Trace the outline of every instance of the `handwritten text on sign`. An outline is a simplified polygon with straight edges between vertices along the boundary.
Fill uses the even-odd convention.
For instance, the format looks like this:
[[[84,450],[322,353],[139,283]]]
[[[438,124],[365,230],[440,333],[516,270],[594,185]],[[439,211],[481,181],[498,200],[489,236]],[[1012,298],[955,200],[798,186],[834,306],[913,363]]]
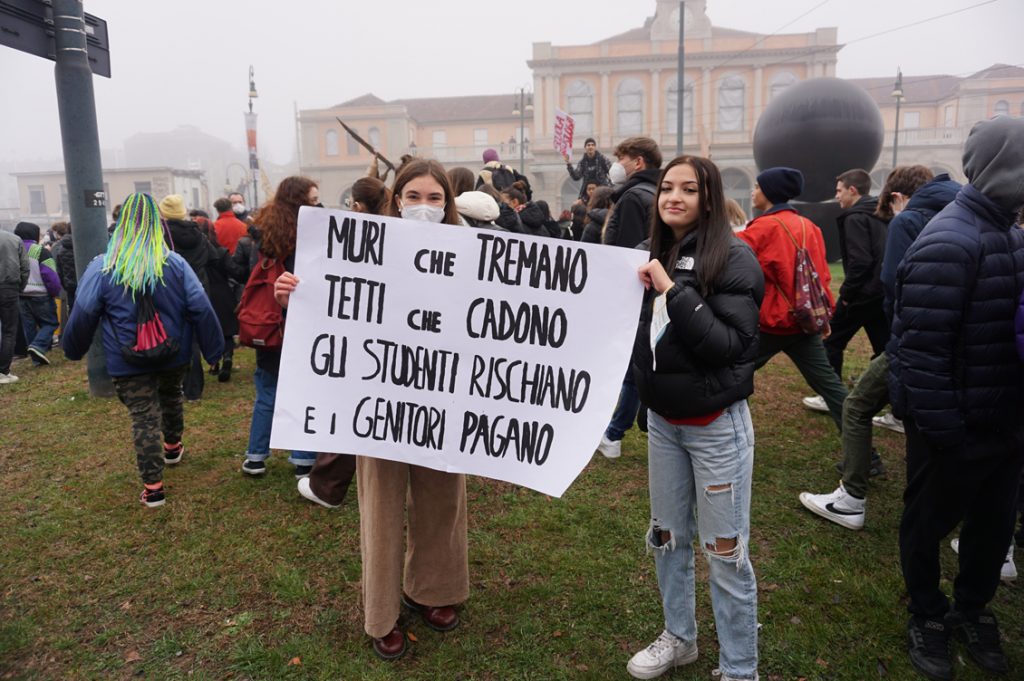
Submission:
[[[574,128],[574,118],[562,110],[555,109],[555,117],[553,141],[553,146],[561,155],[566,156],[571,160],[572,156],[572,152]]]
[[[642,290],[635,271],[647,258],[643,252],[480,229],[433,224],[340,211],[304,207],[300,210],[295,272],[301,281],[290,299],[271,440],[274,448],[351,453],[501,479],[559,497],[589,461],[613,410],[632,348]]]

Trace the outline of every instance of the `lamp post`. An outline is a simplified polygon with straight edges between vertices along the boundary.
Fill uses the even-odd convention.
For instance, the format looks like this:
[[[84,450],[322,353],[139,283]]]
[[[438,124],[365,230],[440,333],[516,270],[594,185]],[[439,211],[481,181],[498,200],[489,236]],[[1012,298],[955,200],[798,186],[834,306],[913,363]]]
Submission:
[[[247,139],[250,165],[250,169],[252,173],[252,209],[255,210],[258,205],[258,172],[259,166],[256,148],[256,115],[253,111],[253,99],[258,97],[254,80],[254,68],[250,64],[249,72],[248,115],[246,116],[247,130]]]
[[[525,114],[533,112],[532,96],[532,92],[528,93],[525,87],[521,87],[518,94],[518,98],[515,102],[513,110],[513,116],[518,115],[520,120],[519,129],[520,173],[525,174],[525,132]]]
[[[898,147],[898,140],[900,120],[900,108],[901,102],[904,98],[902,86],[902,74],[900,68],[898,67],[896,80],[891,94],[895,98],[896,104],[896,113],[895,128],[893,146],[893,158],[892,165],[894,169],[897,167]]]

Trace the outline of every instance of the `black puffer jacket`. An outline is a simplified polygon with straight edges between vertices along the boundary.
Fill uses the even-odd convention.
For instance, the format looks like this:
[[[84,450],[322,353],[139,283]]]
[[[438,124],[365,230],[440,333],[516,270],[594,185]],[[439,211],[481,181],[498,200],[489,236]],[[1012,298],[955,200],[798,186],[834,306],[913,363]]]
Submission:
[[[519,213],[519,217],[523,226],[523,233],[542,237],[561,238],[561,231],[557,223],[546,216],[540,206],[533,202],[528,202]]]
[[[892,337],[886,349],[890,357],[889,389],[894,415],[911,419],[935,450],[945,450],[958,457],[969,458],[1000,454],[992,444],[1012,442],[1015,433],[1024,452],[1024,368],[1016,353],[1013,320],[1020,294],[1024,287],[1024,231],[1014,226],[1015,215],[992,201],[969,184],[958,193],[956,199],[931,220],[908,250],[897,271]]]
[[[57,265],[57,272],[63,287],[68,294],[69,300],[73,300],[77,287],[78,281],[75,263],[74,246],[72,236],[70,233],[62,237],[52,251]]]
[[[673,419],[708,415],[748,396],[753,392],[754,361],[757,355],[759,332],[759,309],[764,293],[764,276],[757,259],[750,247],[736,238],[731,244],[728,263],[714,292],[705,298],[701,295],[695,271],[696,235],[691,233],[684,238],[676,268],[670,274],[676,285],[667,292],[669,324],[656,347],[657,366],[655,370],[650,340],[653,304],[657,294],[652,288],[645,295],[633,353],[632,367],[642,402],[662,417]]]
[[[865,196],[848,209],[844,210],[836,219],[841,254],[845,277],[840,289],[840,296],[848,305],[879,301],[884,297],[880,277],[887,233],[887,222],[874,215],[878,202],[878,198]]]
[[[584,226],[581,241],[587,243],[602,243],[602,231],[608,215],[609,208],[593,208],[587,214],[587,221]]]

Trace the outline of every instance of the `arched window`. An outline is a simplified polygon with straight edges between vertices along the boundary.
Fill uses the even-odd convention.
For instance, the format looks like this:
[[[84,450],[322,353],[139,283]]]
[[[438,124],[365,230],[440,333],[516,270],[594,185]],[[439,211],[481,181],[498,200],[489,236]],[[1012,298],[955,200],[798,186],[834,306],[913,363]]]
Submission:
[[[325,138],[326,156],[337,156],[339,153],[339,143],[337,130],[330,130],[326,132]]]
[[[617,133],[621,136],[641,135],[643,128],[643,104],[644,92],[642,83],[637,79],[628,77],[619,84],[616,94],[617,110],[616,114],[617,126]]]
[[[792,73],[788,71],[784,71],[774,75],[770,83],[769,98],[769,102],[779,94],[797,81],[797,77]]]
[[[346,148],[348,156],[355,156],[359,154],[360,145],[356,141],[350,134],[346,133]]]
[[[574,136],[588,136],[593,134],[593,90],[587,82],[582,80],[576,80],[571,83],[567,90],[567,101],[568,113],[574,118]]]
[[[744,129],[744,111],[745,83],[741,77],[734,75],[721,80],[718,93],[718,112],[717,129],[724,131],[739,131]]]
[[[380,137],[380,130],[376,127],[371,127],[368,132],[368,140],[370,145],[379,150],[381,142]]]
[[[724,191],[727,198],[732,198],[738,202],[749,220],[751,216],[751,194],[752,185],[749,176],[741,170],[734,168],[725,168],[721,172]]]
[[[674,79],[669,83],[666,93],[665,133],[670,134],[675,134],[678,102],[678,82]],[[694,86],[692,81],[688,80],[684,84],[683,113],[683,134],[692,133],[694,129]]]
[[[995,116],[1009,115],[1009,102],[1005,100],[1000,100],[995,103],[993,114]]]

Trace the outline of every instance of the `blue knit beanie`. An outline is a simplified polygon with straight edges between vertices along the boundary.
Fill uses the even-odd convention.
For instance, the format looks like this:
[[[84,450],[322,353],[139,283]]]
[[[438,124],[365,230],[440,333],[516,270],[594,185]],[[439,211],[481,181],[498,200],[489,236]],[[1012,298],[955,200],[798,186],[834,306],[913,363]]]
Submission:
[[[784,203],[796,197],[803,191],[804,179],[800,170],[787,167],[775,167],[764,170],[757,176],[756,181],[760,189],[767,199],[774,205]]]

